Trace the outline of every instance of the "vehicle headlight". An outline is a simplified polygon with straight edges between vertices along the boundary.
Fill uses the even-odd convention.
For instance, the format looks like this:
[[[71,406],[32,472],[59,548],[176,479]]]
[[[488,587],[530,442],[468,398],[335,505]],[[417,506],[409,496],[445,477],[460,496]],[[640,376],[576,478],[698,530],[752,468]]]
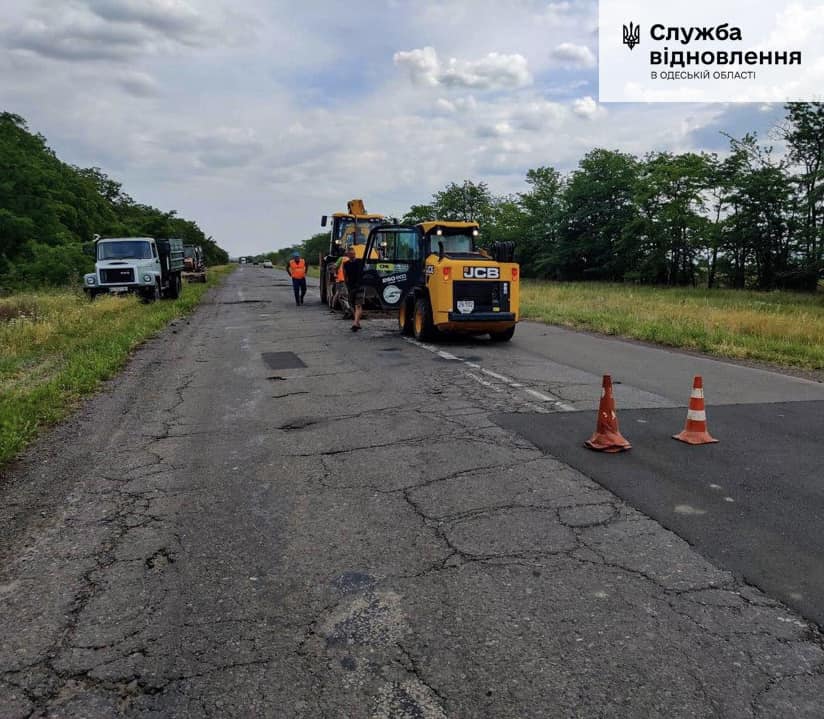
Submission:
[[[94,275],[88,275],[85,280],[87,285],[93,285],[96,283],[96,279]]]
[[[153,277],[149,274],[144,274],[143,279],[144,283],[149,283],[153,281]]]

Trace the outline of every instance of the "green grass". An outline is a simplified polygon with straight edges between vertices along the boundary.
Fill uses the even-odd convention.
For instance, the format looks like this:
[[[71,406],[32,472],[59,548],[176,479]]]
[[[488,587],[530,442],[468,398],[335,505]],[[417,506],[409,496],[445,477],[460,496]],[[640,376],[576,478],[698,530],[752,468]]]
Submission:
[[[824,369],[824,295],[783,292],[766,293],[728,290],[674,289],[593,283],[557,283],[526,280],[523,284],[521,294],[521,310],[524,318],[703,352],[722,357],[755,360],[812,370]]]
[[[219,283],[234,267],[210,267],[206,283],[184,284],[182,296],[177,300],[143,304],[135,297],[101,297],[90,303],[80,291],[51,291],[23,293],[0,299],[0,466],[17,455],[41,430],[65,417],[77,400],[94,392],[102,381],[113,376],[124,364],[130,354],[138,345],[167,325],[169,321],[193,311],[207,289]]]

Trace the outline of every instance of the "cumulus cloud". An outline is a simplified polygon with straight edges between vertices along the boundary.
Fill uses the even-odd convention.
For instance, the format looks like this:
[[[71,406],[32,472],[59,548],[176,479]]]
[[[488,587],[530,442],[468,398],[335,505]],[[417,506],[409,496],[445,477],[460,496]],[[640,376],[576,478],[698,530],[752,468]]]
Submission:
[[[439,98],[436,102],[437,107],[449,113],[469,112],[474,111],[477,107],[477,102],[473,95],[469,96],[450,100],[445,98]]]
[[[596,59],[593,53],[587,46],[564,42],[556,47],[551,54],[552,58],[564,65],[570,67],[591,68],[596,65]]]
[[[587,119],[592,119],[598,116],[606,113],[606,110],[601,106],[590,96],[586,96],[575,100],[572,106],[574,114]]]
[[[427,47],[394,53],[395,66],[406,69],[414,83],[432,87],[441,86],[485,90],[513,89],[527,86],[533,82],[526,58],[519,54],[503,54],[491,52],[479,60],[468,61],[451,58],[444,64],[433,47]]]
[[[568,116],[568,110],[563,104],[542,100],[522,103],[513,109],[511,120],[513,126],[521,130],[537,132],[556,127]]]

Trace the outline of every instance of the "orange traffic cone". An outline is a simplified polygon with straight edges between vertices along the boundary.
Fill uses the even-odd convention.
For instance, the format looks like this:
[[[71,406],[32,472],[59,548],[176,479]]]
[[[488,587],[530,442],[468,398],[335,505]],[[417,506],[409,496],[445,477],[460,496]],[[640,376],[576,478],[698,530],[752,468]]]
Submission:
[[[681,433],[673,436],[674,439],[693,445],[700,445],[719,442],[708,433],[706,417],[703,387],[703,381],[701,376],[695,376],[689,406],[685,428]]]
[[[602,394],[599,407],[596,432],[589,440],[585,442],[585,446],[593,450],[610,453],[615,453],[631,449],[631,444],[620,434],[612,389],[611,375],[604,375]]]

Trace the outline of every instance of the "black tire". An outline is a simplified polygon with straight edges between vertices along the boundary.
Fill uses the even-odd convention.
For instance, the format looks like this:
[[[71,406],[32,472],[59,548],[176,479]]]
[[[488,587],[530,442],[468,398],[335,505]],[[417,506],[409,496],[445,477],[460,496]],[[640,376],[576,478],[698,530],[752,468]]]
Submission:
[[[403,336],[412,336],[414,331],[414,327],[412,307],[412,303],[408,300],[404,300],[399,309],[398,319],[399,329]]]
[[[90,302],[95,300],[98,294],[99,293],[95,290],[86,289],[85,292]]]
[[[170,284],[167,295],[167,298],[172,299],[179,299],[181,292],[181,287],[182,283],[180,274],[174,274],[170,279]]]
[[[342,308],[338,300],[336,300],[336,292],[335,288],[329,281],[328,276],[325,280],[327,287],[326,295],[327,299],[326,303],[331,310],[336,310]]]
[[[515,326],[501,332],[490,333],[490,340],[493,342],[506,342],[510,341],[513,337],[515,332]]]
[[[328,303],[328,296],[327,275],[326,264],[322,262],[320,269],[320,278],[319,282],[320,296],[321,303],[326,304]]]
[[[433,339],[436,333],[433,321],[431,307],[427,298],[421,297],[416,301],[413,322],[413,333],[416,340],[423,341],[427,341]]]
[[[141,298],[143,302],[147,304],[154,302],[158,300],[162,297],[159,284],[157,282],[152,289],[142,291]]]

